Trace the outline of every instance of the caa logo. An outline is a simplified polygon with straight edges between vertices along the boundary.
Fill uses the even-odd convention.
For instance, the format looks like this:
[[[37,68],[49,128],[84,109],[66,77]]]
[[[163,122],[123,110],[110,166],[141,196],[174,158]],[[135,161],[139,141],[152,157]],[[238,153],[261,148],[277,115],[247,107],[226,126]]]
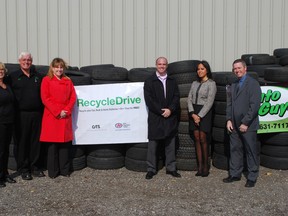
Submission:
[[[116,123],[115,126],[115,128],[122,128],[123,126],[123,124],[121,123]]]

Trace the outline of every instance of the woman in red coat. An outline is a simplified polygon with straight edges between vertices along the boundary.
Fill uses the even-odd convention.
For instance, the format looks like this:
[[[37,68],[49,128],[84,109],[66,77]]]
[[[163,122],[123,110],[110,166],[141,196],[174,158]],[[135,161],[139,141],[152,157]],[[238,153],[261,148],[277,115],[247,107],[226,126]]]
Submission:
[[[63,59],[59,58],[55,58],[51,63],[47,76],[42,80],[41,89],[41,98],[44,105],[44,112],[42,122],[40,141],[48,143],[48,154],[47,161],[48,177],[54,178],[60,175],[69,177],[70,169],[69,150],[73,139],[72,120],[71,113],[76,100],[76,93],[72,81],[65,75],[64,71],[67,67]]]

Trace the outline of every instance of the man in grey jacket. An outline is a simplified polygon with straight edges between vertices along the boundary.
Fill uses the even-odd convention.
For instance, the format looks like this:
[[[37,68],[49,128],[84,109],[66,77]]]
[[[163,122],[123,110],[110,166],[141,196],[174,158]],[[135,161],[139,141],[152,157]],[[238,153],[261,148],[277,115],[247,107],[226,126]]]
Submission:
[[[247,67],[244,61],[240,59],[238,59],[233,62],[233,73],[238,77],[238,82],[231,84],[231,94],[228,93],[226,118],[227,122],[226,126],[228,131],[230,134],[230,151],[229,172],[229,176],[222,181],[228,183],[240,180],[243,169],[244,160],[243,162],[244,155],[246,155],[247,169],[248,169],[247,180],[245,187],[254,187],[259,173],[259,145],[257,141],[257,130],[259,127],[258,111],[260,106],[261,96],[261,89],[258,82],[246,74]]]

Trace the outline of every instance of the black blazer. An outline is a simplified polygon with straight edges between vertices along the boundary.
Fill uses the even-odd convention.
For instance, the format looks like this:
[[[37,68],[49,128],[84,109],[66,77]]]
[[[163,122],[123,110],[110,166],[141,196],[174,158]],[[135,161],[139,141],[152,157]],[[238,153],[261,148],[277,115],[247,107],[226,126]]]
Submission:
[[[178,114],[180,105],[179,98],[179,93],[178,86],[175,80],[168,76],[166,82],[166,99],[164,95],[164,90],[162,82],[159,80],[155,73],[145,81],[144,86],[144,95],[145,101],[149,111],[148,116],[148,138],[151,140],[157,140],[175,136],[178,131]],[[171,115],[167,119],[162,116],[163,111],[160,109],[167,108],[171,109]]]

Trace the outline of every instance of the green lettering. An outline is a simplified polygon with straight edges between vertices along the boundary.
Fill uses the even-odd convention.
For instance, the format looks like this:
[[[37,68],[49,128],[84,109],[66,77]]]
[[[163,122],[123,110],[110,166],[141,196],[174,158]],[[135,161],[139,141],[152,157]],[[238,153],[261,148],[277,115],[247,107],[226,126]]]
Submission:
[[[270,106],[271,106],[270,103],[266,102],[264,103],[260,106],[260,107],[258,112],[259,116],[265,116],[268,112],[269,114]]]
[[[280,104],[280,112],[279,116],[282,117],[284,116],[287,110],[288,104],[288,102],[284,103],[286,104]]]

